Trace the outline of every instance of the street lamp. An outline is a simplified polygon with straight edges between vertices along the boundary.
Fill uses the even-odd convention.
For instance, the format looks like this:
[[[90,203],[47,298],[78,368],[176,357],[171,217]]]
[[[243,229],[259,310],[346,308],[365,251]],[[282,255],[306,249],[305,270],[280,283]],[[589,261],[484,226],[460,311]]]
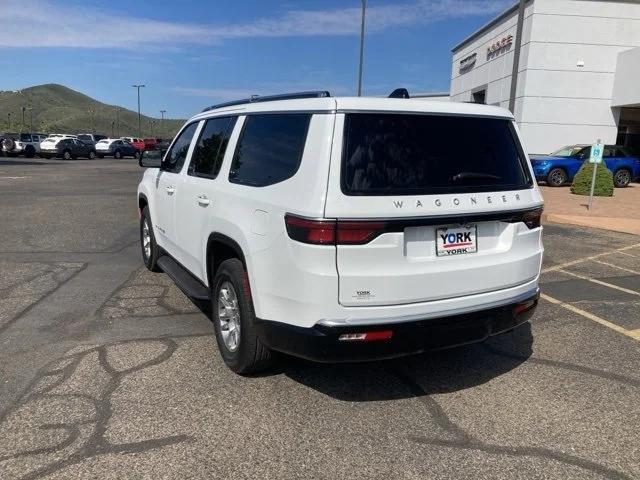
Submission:
[[[358,90],[357,95],[361,97],[362,89],[363,61],[364,51],[364,45],[365,23],[366,0],[361,0],[362,11],[361,16],[360,48],[359,69],[358,86]]]
[[[141,128],[141,123],[140,102],[140,88],[144,88],[146,85],[142,84],[138,84],[136,85],[132,85],[133,88],[137,88],[137,95],[138,115],[138,137],[140,138],[142,137]]]
[[[10,132],[11,128],[11,112],[8,112],[7,117],[8,115],[8,129]]]

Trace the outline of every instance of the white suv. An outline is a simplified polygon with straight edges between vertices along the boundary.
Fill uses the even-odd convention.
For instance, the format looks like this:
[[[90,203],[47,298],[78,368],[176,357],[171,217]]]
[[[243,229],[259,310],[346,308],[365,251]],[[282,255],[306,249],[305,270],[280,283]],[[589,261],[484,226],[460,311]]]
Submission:
[[[531,318],[539,297],[538,282],[543,252],[541,218],[543,201],[511,113],[498,107],[392,98],[333,98],[325,91],[280,96],[262,97],[210,107],[187,122],[162,158],[159,151],[146,151],[139,163],[147,168],[138,188],[142,255],[148,269],[165,271],[191,298],[210,301],[217,342],[225,363],[237,373],[250,373],[266,367],[274,350],[322,362],[366,360],[391,357],[481,340],[516,327]]]

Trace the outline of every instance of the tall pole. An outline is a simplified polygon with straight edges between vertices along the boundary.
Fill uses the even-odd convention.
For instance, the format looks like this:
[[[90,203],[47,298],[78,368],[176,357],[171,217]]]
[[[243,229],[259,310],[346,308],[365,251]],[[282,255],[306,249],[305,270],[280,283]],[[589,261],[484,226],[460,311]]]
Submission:
[[[11,114],[12,113],[8,112],[8,129],[10,132],[11,128]]]
[[[141,126],[141,122],[140,101],[140,88],[144,88],[146,86],[143,84],[136,84],[138,85],[133,85],[134,88],[137,88],[137,95],[138,115],[138,137],[142,139]]]
[[[166,110],[162,109],[164,110],[160,110],[161,116],[161,120],[160,129],[161,135],[165,136],[164,135],[164,116],[166,112]]]
[[[120,135],[120,130],[119,113],[119,107],[116,107],[116,122],[117,128],[116,133],[117,131],[117,137],[121,136]]]
[[[30,114],[30,132],[33,132],[33,108],[31,107],[29,108]]]
[[[361,96],[362,92],[362,85],[363,67],[364,45],[365,23],[366,0],[361,0],[362,9],[361,18],[360,46],[359,70],[358,81],[358,96]]]
[[[515,116],[515,100],[517,88],[517,80],[519,68],[519,63],[521,46],[522,34],[525,10],[526,0],[519,0],[518,16],[516,33],[511,81],[509,103],[509,109]]]
[[[111,137],[112,139],[115,135],[114,132],[114,128],[115,122],[116,121],[112,120],[111,125]]]
[[[26,107],[24,106],[22,106],[22,116],[21,133],[24,129],[25,123],[25,115]]]

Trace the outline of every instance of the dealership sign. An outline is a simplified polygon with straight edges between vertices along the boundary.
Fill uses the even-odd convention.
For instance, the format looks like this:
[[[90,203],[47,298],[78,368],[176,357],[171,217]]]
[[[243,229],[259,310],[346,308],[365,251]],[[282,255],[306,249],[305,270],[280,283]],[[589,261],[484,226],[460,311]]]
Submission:
[[[477,56],[477,53],[473,53],[465,57],[459,61],[459,67],[460,71],[468,70],[469,69],[475,64]]]
[[[487,57],[489,58],[493,56],[497,56],[499,54],[503,52],[509,47],[510,47],[513,42],[513,35],[509,34],[490,45],[487,49]]]

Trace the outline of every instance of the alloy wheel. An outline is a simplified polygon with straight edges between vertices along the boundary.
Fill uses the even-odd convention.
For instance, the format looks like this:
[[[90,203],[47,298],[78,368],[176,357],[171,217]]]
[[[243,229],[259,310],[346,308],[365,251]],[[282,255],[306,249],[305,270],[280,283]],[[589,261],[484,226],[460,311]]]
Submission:
[[[226,348],[231,352],[237,351],[240,343],[240,329],[241,321],[240,312],[237,295],[233,286],[230,282],[224,281],[219,289],[218,296],[218,319],[221,335]]]
[[[142,244],[145,257],[145,261],[149,259],[151,255],[151,238],[149,226],[147,219],[145,218],[143,222],[142,237]]]

